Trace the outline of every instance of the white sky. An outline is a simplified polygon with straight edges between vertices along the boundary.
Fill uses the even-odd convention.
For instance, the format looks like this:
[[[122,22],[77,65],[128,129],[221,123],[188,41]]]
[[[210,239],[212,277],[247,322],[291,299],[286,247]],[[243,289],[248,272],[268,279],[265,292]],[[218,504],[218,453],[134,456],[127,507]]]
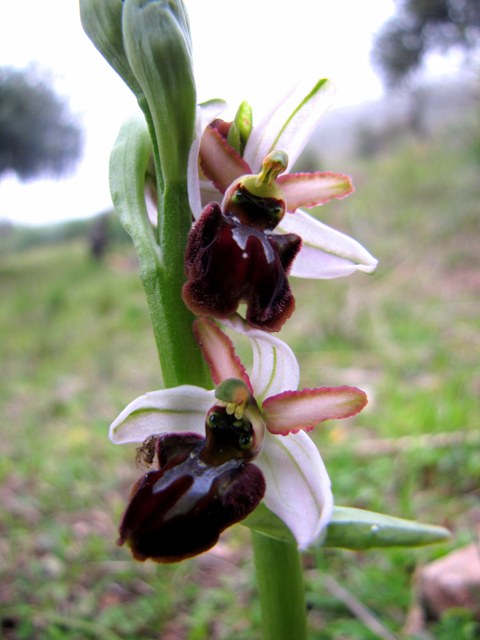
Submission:
[[[244,98],[254,105],[254,116],[303,76],[329,77],[337,87],[336,107],[378,98],[382,93],[381,82],[370,67],[370,52],[373,35],[394,11],[394,0],[297,0],[283,3],[275,0],[184,0],[190,15],[199,102],[214,97],[225,98],[234,109]],[[19,2],[0,1],[0,65],[22,67],[34,62],[54,75],[56,90],[69,98],[71,109],[78,114],[85,131],[85,144],[83,157],[73,176],[57,181],[47,179],[21,184],[13,176],[0,181],[0,218],[30,224],[36,224],[89,216],[111,207],[108,186],[108,160],[110,151],[122,122],[138,109],[130,92],[89,41],[81,27],[77,0],[23,0]]]

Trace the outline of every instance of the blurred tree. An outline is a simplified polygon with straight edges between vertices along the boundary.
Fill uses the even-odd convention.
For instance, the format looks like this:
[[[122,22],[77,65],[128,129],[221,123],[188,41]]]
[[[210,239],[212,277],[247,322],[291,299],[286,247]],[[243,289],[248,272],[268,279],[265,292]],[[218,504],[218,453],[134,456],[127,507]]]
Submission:
[[[22,181],[46,175],[57,176],[64,174],[71,169],[80,156],[82,145],[82,132],[65,103],[52,89],[48,78],[34,69],[18,70],[7,68],[0,68],[0,177],[9,172],[15,173]]]
[[[480,46],[480,0],[397,0],[397,15],[387,22],[377,36],[372,52],[372,60],[383,76],[387,86],[392,87],[398,85],[420,67],[426,53],[433,49],[445,50],[454,46],[458,46],[464,49],[472,49]]]

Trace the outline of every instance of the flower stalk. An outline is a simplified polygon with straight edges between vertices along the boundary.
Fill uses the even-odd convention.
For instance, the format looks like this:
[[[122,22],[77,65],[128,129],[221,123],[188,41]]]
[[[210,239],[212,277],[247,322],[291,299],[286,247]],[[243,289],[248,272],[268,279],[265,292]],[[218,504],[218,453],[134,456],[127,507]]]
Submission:
[[[307,636],[306,603],[305,604],[303,573],[301,559],[296,546],[293,542],[274,539],[253,531],[252,540],[257,581],[261,610],[263,640],[306,640]]]

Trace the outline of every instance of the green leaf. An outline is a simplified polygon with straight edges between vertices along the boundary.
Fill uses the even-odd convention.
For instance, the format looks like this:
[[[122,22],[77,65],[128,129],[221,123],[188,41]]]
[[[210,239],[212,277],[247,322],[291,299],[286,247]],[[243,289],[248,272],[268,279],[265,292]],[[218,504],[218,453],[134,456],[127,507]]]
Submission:
[[[181,252],[182,246],[177,238],[163,251],[158,247],[145,205],[145,186],[150,179],[149,168],[152,149],[151,140],[144,120],[140,117],[129,120],[123,125],[113,148],[110,161],[110,186],[113,203],[123,225],[131,237],[139,258],[140,273],[151,315],[153,329],[162,370],[164,384],[171,387],[183,384],[195,384],[209,388],[211,383],[206,366],[192,332],[193,315],[187,310],[181,298],[180,291],[183,280],[183,253],[179,253],[177,262],[171,259],[172,250]]]
[[[326,535],[321,538],[318,544],[322,546],[358,550],[397,546],[415,547],[447,541],[451,535],[447,529],[387,515],[354,508],[336,506],[334,510],[333,516],[327,528]],[[281,519],[270,511],[262,502],[242,523],[256,532],[281,541],[294,541],[293,535]]]
[[[140,260],[141,273],[145,271],[154,272],[162,265],[162,259],[154,235],[152,226],[149,220],[145,202],[145,185],[148,166],[152,151],[151,142],[145,122],[140,117],[130,119],[122,127],[112,150],[110,160],[110,190],[113,203],[123,226],[132,239]]]
[[[249,515],[240,523],[245,526],[268,537],[287,542],[295,542],[295,538],[289,528],[284,524],[282,520],[267,508],[263,502]]]
[[[410,547],[421,546],[446,541],[450,536],[449,531],[443,527],[425,524],[414,521],[354,508],[337,506],[334,510],[333,516],[328,526],[326,536],[323,542],[323,546],[360,550],[378,547],[405,546]]]

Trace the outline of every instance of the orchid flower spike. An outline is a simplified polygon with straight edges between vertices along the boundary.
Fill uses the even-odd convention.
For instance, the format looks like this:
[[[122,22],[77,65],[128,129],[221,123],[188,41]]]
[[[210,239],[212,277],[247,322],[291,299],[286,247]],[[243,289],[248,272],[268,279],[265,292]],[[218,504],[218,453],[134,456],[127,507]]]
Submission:
[[[360,271],[372,273],[378,262],[357,241],[327,226],[300,209],[324,204],[333,198],[344,198],[354,190],[348,175],[328,172],[288,173],[315,128],[324,110],[329,92],[329,82],[321,79],[305,97],[302,86],[293,91],[258,126],[252,127],[251,112],[245,102],[241,105],[233,123],[227,123],[217,118],[209,122],[212,112],[211,104],[200,110],[197,125],[197,137],[191,148],[189,163],[189,200],[197,222],[193,226],[187,247],[185,265],[187,280],[183,290],[184,301],[194,313],[223,319],[233,315],[241,301],[247,302],[246,320],[251,326],[269,331],[278,331],[294,310],[294,300],[288,281],[288,275],[310,278],[334,278]]]
[[[195,320],[194,331],[216,386],[213,390],[187,385],[147,393],[130,403],[110,425],[110,438],[115,443],[143,443],[139,454],[149,462],[155,461],[159,468],[146,474],[134,487],[131,500],[120,527],[120,543],[127,543],[137,559],[151,558],[159,562],[171,562],[203,552],[215,544],[222,530],[246,517],[261,501],[289,527],[301,549],[305,549],[322,534],[331,517],[333,501],[329,478],[318,449],[306,432],[322,421],[349,417],[360,411],[366,404],[366,394],[354,387],[323,387],[298,391],[299,367],[293,353],[285,343],[270,334],[250,328],[238,316],[223,325],[248,337],[253,353],[253,368],[249,376],[236,354],[231,340],[214,321],[204,318]]]

